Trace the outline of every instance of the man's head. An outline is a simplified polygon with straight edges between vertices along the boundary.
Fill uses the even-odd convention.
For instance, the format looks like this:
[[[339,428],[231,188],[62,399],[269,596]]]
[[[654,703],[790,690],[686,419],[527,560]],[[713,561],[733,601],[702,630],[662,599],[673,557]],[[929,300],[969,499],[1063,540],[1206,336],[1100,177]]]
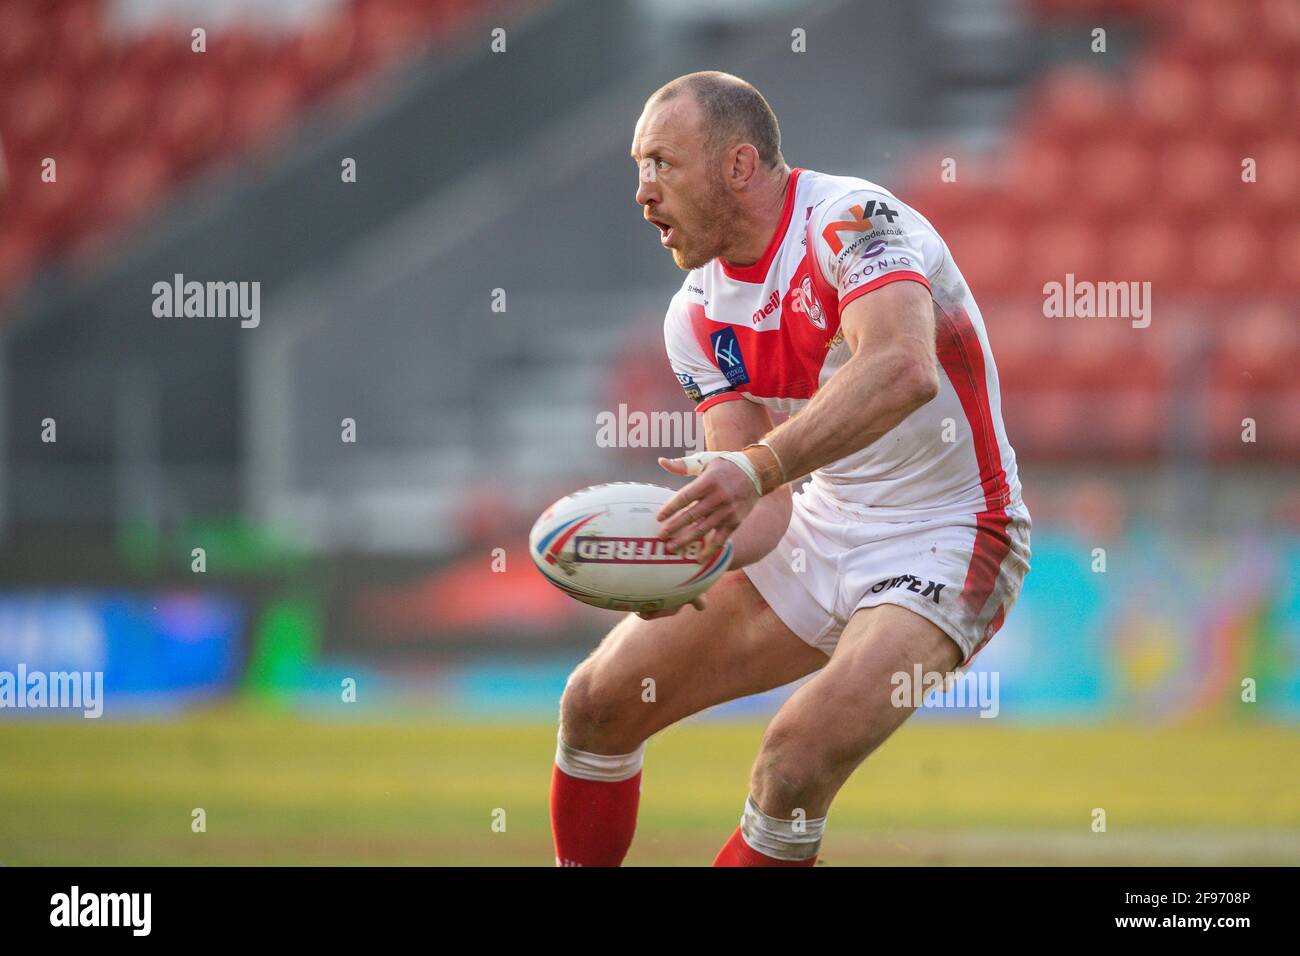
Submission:
[[[712,71],[687,74],[664,85],[649,98],[635,129],[631,155],[638,164],[640,181],[636,196],[646,218],[660,229],[662,245],[670,249],[679,268],[694,269],[717,257],[730,258],[753,245],[755,239],[744,231],[771,202],[773,188],[780,188],[786,172],[776,117],[762,95],[752,85],[730,74]]]

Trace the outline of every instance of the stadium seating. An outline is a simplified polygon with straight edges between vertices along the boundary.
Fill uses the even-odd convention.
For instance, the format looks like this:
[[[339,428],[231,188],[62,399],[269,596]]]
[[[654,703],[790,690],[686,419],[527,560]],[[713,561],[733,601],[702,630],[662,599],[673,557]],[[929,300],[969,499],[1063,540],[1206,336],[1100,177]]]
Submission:
[[[1051,70],[1031,91],[996,162],[964,159],[956,182],[938,182],[939,157],[957,153],[933,149],[905,165],[915,177],[891,185],[944,235],[981,305],[999,367],[1007,428],[1022,457],[1033,461],[1149,463],[1172,453],[1208,454],[1216,462],[1300,461],[1300,352],[1296,332],[1300,305],[1300,136],[1293,118],[1300,114],[1300,4],[1283,0],[1033,0],[1041,18],[1145,17],[1152,39],[1121,74],[1073,64]],[[1070,273],[1078,280],[1150,282],[1153,311],[1151,325],[1139,328],[1126,318],[1064,319],[1045,315],[1043,286]],[[672,407],[655,377],[664,375],[655,347],[636,338],[611,379],[611,390],[634,407]],[[1245,418],[1258,422],[1255,443],[1241,440]],[[1244,159],[1255,160],[1256,182],[1243,182]]]
[[[980,301],[999,362],[1008,427],[1021,453],[1040,460],[1154,460],[1174,449],[1207,450],[1217,461],[1300,460],[1300,394],[1289,382],[1300,359],[1295,342],[1300,286],[1300,141],[1293,118],[1300,113],[1300,4],[1262,0],[1220,3],[1215,0],[1034,0],[1032,7],[1043,18],[1145,17],[1153,38],[1121,75],[1075,64],[1055,69],[1038,84],[1003,151],[1005,173],[940,184],[927,172],[896,188],[943,233]],[[1078,279],[1151,282],[1152,325],[1140,329],[1123,319],[1054,319],[1043,316],[1042,286],[1070,272]],[[1256,443],[1242,442],[1242,418],[1260,421]],[[1253,160],[1254,182],[1245,181],[1247,160]]]
[[[1144,43],[1121,71],[1073,62],[1049,70],[1032,88],[995,161],[964,158],[957,182],[938,182],[930,155],[906,165],[917,177],[889,184],[932,221],[951,246],[983,310],[998,361],[1011,437],[1025,456],[1040,460],[1154,460],[1174,449],[1206,452],[1223,461],[1300,460],[1297,392],[1285,373],[1300,364],[1294,333],[1300,290],[1300,58],[1300,3],[1290,0],[1025,0],[1044,24],[1104,18],[1142,22]],[[0,214],[0,303],[45,264],[92,253],[101,261],[119,234],[192,178],[263,149],[319,102],[346,97],[386,68],[460,29],[485,3],[444,0],[350,0],[286,33],[249,21],[212,31],[205,55],[191,53],[188,25],[158,24],[135,34],[109,28],[105,0],[65,0],[56,4],[0,1],[0,134],[13,184]],[[1122,319],[1055,319],[1043,314],[1043,285],[1069,274],[1080,280],[1150,282],[1155,315],[1146,329]],[[656,344],[637,340],[620,361],[604,407],[664,408],[677,399]],[[58,160],[58,181],[30,188],[46,156]],[[1242,418],[1260,422],[1257,444],[1240,441]]]
[[[342,95],[477,16],[484,0],[349,0],[318,21],[285,33],[254,22],[209,31],[206,53],[191,52],[190,23],[166,22],[137,35],[109,28],[104,0],[66,0],[49,4],[0,2],[0,136],[14,183],[0,222],[0,303],[45,262],[92,247],[102,255],[110,236],[159,204],[167,192],[223,160],[256,150],[298,120],[303,110],[326,97]],[[33,188],[46,156],[57,160],[58,181]]]

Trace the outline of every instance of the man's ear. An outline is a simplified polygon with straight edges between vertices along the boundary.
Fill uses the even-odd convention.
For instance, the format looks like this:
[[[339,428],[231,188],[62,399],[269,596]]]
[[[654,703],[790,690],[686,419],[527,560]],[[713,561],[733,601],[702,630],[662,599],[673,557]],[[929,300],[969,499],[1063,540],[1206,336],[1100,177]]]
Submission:
[[[759,157],[755,147],[747,143],[742,143],[730,148],[727,152],[726,170],[728,183],[734,191],[740,191],[748,186],[757,172],[759,164]]]

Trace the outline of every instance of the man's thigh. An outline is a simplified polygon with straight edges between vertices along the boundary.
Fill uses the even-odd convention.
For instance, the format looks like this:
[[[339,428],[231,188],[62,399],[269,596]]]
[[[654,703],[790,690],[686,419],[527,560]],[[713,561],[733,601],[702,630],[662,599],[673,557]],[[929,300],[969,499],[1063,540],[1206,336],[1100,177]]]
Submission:
[[[810,817],[824,816],[835,793],[857,766],[909,717],[916,707],[895,704],[896,674],[905,674],[910,682],[918,663],[924,672],[946,674],[959,664],[962,651],[944,631],[919,614],[891,603],[856,611],[846,625],[829,663],[790,697],[770,723],[755,772],[755,800],[767,814],[788,818],[796,807],[782,805],[789,793],[789,787],[767,785],[773,776],[800,780],[800,808]]]
[[[784,685],[827,665],[827,655],[809,646],[784,625],[741,571],[732,571],[706,592],[706,609],[701,611],[688,607],[673,616],[648,621],[630,614],[619,623],[571,677],[565,698],[575,694],[561,730],[569,746],[598,753],[620,753],[632,749],[655,732],[710,706]],[[570,720],[574,713],[599,719]]]

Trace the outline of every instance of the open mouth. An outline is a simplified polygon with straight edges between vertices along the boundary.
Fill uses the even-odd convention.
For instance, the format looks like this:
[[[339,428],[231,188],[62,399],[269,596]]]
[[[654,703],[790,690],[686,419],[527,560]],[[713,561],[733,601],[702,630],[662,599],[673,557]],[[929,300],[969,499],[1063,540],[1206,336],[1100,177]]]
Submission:
[[[661,233],[661,245],[667,247],[675,233],[675,228],[660,220],[647,217],[649,222],[658,228]]]

